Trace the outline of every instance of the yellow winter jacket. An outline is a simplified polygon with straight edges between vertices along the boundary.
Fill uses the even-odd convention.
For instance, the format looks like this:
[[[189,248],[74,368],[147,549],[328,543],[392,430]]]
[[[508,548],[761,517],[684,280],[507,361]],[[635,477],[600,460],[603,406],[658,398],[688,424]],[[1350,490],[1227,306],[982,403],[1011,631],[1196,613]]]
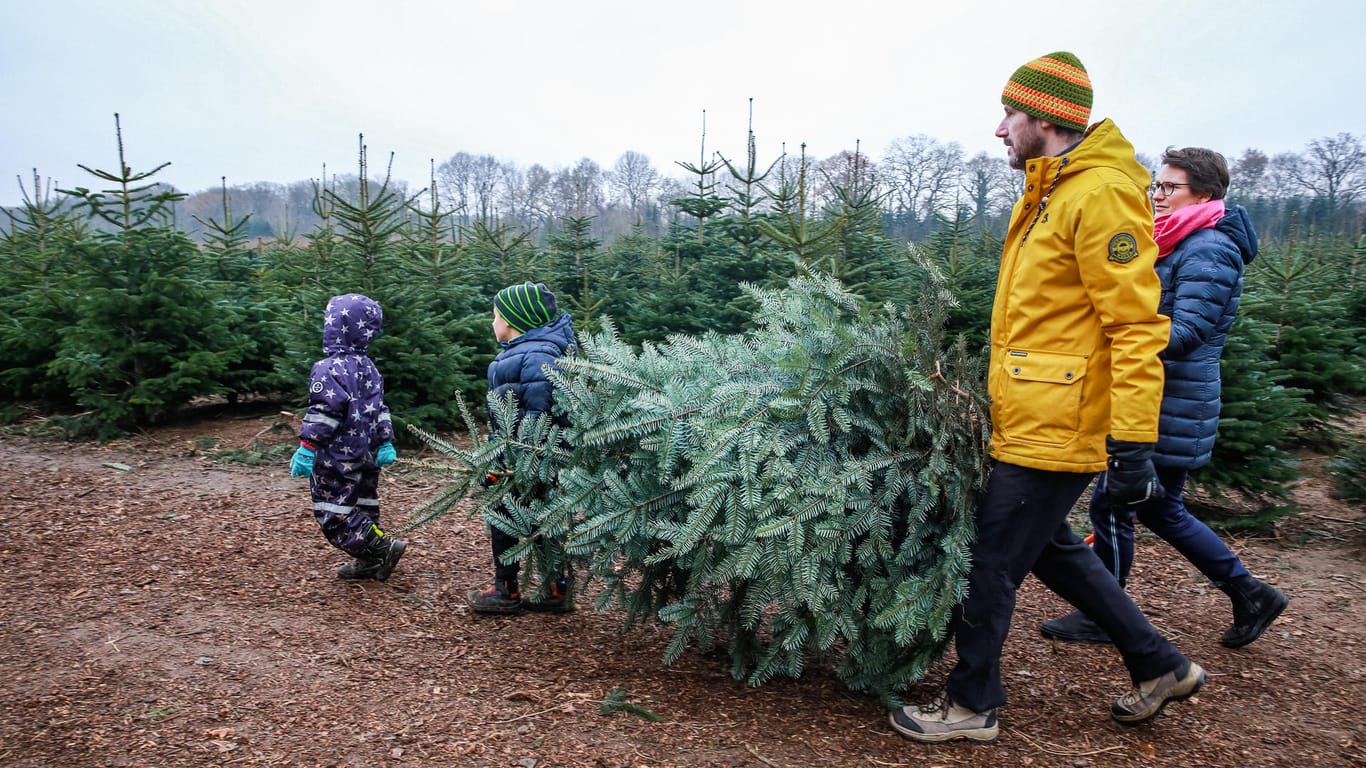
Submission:
[[[1015,205],[1004,247],[992,313],[989,391],[992,401],[992,456],[1003,462],[1051,471],[1096,472],[1106,467],[1106,434],[1123,441],[1156,442],[1164,373],[1159,355],[1167,345],[1170,319],[1158,313],[1161,286],[1154,269],[1153,213],[1146,191],[1150,174],[1135,158],[1133,147],[1108,118],[1088,129],[1084,139],[1063,155],[1026,160],[1025,192]]]

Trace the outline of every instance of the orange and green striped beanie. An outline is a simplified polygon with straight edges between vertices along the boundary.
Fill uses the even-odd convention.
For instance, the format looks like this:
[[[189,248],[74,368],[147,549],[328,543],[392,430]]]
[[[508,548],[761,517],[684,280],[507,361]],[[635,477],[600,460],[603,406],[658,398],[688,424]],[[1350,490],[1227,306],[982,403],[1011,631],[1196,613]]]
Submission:
[[[522,284],[510,286],[499,291],[495,296],[494,304],[500,315],[510,326],[520,333],[525,333],[550,321],[557,315],[557,303],[554,294],[542,283],[532,283],[528,281]]]
[[[1077,57],[1069,52],[1054,52],[1035,59],[1018,68],[1008,81],[1001,96],[1003,104],[1060,127],[1082,132],[1087,128],[1093,102],[1093,93],[1088,73]]]

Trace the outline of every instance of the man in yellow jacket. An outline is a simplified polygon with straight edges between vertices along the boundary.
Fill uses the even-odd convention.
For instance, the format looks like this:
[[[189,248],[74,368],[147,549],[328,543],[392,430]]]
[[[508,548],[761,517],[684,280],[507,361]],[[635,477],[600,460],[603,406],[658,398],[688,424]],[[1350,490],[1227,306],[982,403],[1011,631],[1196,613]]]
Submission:
[[[1010,166],[1025,173],[1024,194],[1013,207],[992,311],[990,380],[993,470],[979,510],[968,593],[952,619],[958,658],[941,699],[933,704],[901,707],[889,715],[894,729],[909,738],[928,743],[962,738],[987,743],[999,737],[996,710],[1007,701],[1000,677],[1000,658],[1020,584],[1029,572],[1106,629],[1123,658],[1135,687],[1111,705],[1112,718],[1127,725],[1155,717],[1169,701],[1188,699],[1203,685],[1205,672],[1159,635],[1066,521],[1069,511],[1099,470],[1109,469],[1107,491],[1117,503],[1135,504],[1162,493],[1151,462],[1163,386],[1161,354],[1168,341],[1170,320],[1157,312],[1161,289],[1156,273],[1148,172],[1136,160],[1132,146],[1109,119],[1087,127],[1093,98],[1088,73],[1074,54],[1059,51],[1030,61],[1014,72],[1003,92],[1005,115],[995,133],[1006,144]]]

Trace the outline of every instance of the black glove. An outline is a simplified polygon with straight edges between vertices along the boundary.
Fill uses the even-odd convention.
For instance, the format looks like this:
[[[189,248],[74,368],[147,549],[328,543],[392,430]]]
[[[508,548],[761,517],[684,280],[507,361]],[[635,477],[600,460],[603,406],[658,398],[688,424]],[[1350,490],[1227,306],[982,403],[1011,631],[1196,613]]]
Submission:
[[[1108,455],[1105,495],[1112,503],[1120,505],[1137,505],[1162,495],[1166,492],[1157,478],[1152,459],[1155,444],[1119,441],[1107,436],[1106,443]]]

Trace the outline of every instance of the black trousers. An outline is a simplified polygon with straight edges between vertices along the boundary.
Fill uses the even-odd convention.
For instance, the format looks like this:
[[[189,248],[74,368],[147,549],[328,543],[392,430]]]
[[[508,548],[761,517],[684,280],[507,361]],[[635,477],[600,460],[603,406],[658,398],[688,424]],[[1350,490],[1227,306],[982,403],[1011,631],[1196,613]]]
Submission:
[[[499,581],[517,579],[520,571],[520,561],[505,562],[502,558],[503,554],[516,545],[519,540],[503,531],[495,525],[489,525],[494,561],[495,579]]]
[[[993,468],[984,497],[979,508],[968,594],[955,610],[953,619],[958,661],[948,678],[948,693],[956,703],[980,713],[1005,704],[1007,697],[1001,681],[1000,660],[1020,585],[1031,571],[1043,584],[1083,612],[1109,633],[1135,684],[1180,668],[1186,658],[1153,628],[1093,551],[1073,533],[1067,521],[1068,513],[1094,476],[1090,474],[1044,471],[999,462]]]
[[[499,581],[517,579],[520,573],[521,565],[520,561],[505,562],[503,558],[504,553],[516,546],[519,542],[518,538],[503,531],[495,525],[489,524],[489,528],[494,562],[494,578]],[[535,500],[544,498],[550,488],[540,483],[536,483],[532,487],[527,496],[523,497],[526,503],[530,503]],[[508,514],[507,508],[500,505],[499,510],[504,515]]]

